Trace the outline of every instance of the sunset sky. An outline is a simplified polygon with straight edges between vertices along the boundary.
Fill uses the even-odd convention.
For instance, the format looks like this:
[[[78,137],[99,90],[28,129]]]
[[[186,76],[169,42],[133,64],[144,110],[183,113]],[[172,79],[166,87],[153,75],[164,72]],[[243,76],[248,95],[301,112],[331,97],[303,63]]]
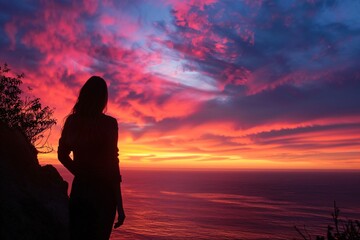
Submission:
[[[73,106],[80,88],[91,75],[103,76],[108,83],[110,96],[107,113],[119,121],[119,143],[121,167],[135,168],[294,169],[360,169],[360,0],[280,0],[276,1],[248,0],[197,0],[75,1],[58,1],[0,1],[0,63],[8,63],[13,72],[25,72],[24,87],[32,87],[30,94],[41,98],[43,104],[55,108],[54,114],[59,123],[52,130],[49,142],[56,151],[39,157],[42,163],[58,163],[56,155],[57,144],[64,118]]]

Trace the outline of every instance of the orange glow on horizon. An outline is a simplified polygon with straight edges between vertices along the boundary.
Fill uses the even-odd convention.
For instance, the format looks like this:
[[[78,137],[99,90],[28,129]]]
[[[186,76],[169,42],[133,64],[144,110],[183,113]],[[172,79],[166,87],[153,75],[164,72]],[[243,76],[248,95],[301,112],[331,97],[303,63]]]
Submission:
[[[152,168],[236,169],[360,169],[360,76],[358,68],[359,57],[354,49],[358,48],[358,39],[352,35],[358,27],[357,16],[348,15],[346,4],[311,12],[312,18],[302,22],[302,15],[317,5],[306,1],[299,7],[294,4],[279,4],[278,8],[272,8],[260,1],[226,1],[212,0],[192,1],[167,0],[153,1],[151,5],[141,1],[131,1],[121,4],[111,0],[79,3],[75,1],[59,2],[47,2],[31,7],[13,8],[0,19],[1,26],[0,64],[7,62],[13,73],[25,73],[23,88],[27,95],[40,97],[42,104],[54,108],[54,116],[59,123],[52,129],[48,142],[56,150],[49,154],[39,154],[40,163],[58,163],[56,156],[57,146],[64,120],[75,104],[79,90],[88,78],[93,75],[102,76],[108,82],[109,96],[107,113],[116,118],[119,124],[119,136],[118,143],[121,168]],[[344,27],[342,31],[332,28],[335,22]]]

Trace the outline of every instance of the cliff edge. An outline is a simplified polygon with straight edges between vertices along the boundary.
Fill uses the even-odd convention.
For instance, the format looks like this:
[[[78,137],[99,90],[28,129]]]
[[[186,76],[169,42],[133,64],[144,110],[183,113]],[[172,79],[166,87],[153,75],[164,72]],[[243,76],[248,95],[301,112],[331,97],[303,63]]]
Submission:
[[[64,181],[58,172],[52,165],[40,166],[37,157],[37,151],[22,133],[16,130],[9,129],[6,125],[0,123],[0,183],[1,209],[0,238],[5,240],[10,239],[69,239],[68,222],[68,198],[67,193],[68,183]]]

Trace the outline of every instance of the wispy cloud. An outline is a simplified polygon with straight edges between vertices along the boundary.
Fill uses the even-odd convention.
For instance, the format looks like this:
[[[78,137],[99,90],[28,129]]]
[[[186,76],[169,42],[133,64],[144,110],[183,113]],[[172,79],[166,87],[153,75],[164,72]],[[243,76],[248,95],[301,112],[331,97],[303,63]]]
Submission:
[[[108,112],[119,120],[121,157],[126,164],[159,164],[165,166],[188,166],[263,167],[359,168],[360,125],[360,74],[357,64],[360,54],[360,20],[357,13],[360,5],[357,1],[324,1],[320,0],[304,1],[230,1],[212,0],[194,1],[161,0],[150,3],[143,1],[94,1],[74,2],[70,1],[46,2],[8,2],[0,4],[0,40],[1,62],[8,62],[15,71],[24,71],[27,76],[25,84],[32,87],[34,95],[41,97],[44,103],[56,108],[56,117],[61,121],[68,114],[76,98],[79,88],[92,75],[101,75],[108,81],[110,94]],[[59,125],[53,133],[50,141],[55,145],[61,129]]]

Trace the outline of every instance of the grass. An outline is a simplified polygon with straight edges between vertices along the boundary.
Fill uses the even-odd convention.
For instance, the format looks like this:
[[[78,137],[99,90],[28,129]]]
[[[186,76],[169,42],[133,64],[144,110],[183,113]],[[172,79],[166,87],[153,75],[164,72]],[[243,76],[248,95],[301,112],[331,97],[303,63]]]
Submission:
[[[319,240],[360,240],[360,221],[358,220],[354,220],[348,219],[344,220],[339,218],[340,210],[336,205],[336,202],[334,202],[334,212],[332,213],[332,217],[334,224],[333,226],[330,225],[328,226],[326,236],[315,236],[315,238],[314,239],[308,231],[307,231],[305,227],[302,231],[296,226],[295,225],[295,229],[302,238],[304,240],[314,240],[312,239]]]

